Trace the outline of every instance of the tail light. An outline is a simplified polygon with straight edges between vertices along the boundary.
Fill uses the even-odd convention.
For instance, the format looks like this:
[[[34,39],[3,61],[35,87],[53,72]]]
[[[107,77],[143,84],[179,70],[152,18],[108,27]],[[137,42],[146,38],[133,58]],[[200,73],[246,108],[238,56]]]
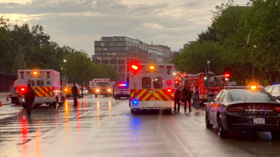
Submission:
[[[20,86],[19,91],[22,93],[26,92],[26,87],[21,87]]]
[[[170,89],[166,89],[168,90],[166,91],[170,93],[172,90]]]
[[[116,92],[116,89],[114,89],[114,92]]]
[[[127,89],[127,92],[130,92],[130,89]]]
[[[239,112],[243,110],[245,108],[238,106],[229,106],[227,109],[228,112]]]
[[[274,107],[274,109],[276,112],[280,112],[280,107]]]

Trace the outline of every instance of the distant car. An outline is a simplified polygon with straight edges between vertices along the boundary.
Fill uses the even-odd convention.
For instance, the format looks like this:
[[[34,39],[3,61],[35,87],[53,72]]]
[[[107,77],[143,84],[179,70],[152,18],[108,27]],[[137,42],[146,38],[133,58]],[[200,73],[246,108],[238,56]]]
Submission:
[[[270,94],[263,90],[252,88],[254,90],[244,89],[224,89],[218,94],[214,100],[210,98],[209,102],[206,107],[206,112],[205,117],[206,127],[211,128],[214,126],[218,128],[218,133],[219,137],[223,138],[227,137],[228,131],[247,131],[258,132],[256,131],[271,132],[271,136],[279,136],[280,104],[276,102],[274,98]]]
[[[114,95],[115,99],[118,99],[122,97],[128,97],[129,99],[130,95],[130,90],[127,84],[120,84],[116,86],[114,90]]]
[[[85,88],[83,88],[83,95],[88,95],[89,93],[87,89]]]

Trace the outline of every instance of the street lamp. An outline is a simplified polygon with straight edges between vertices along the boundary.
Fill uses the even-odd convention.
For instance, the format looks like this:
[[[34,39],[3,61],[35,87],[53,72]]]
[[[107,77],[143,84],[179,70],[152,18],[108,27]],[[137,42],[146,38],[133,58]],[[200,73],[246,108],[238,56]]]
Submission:
[[[207,81],[206,79],[207,83],[207,98],[209,94],[209,80],[208,76],[210,69],[210,60],[208,60],[207,63],[208,66],[207,71]]]
[[[65,59],[62,61],[64,62],[65,76],[65,86],[67,83],[67,73],[66,68],[67,64],[66,66],[67,63],[67,60]]]

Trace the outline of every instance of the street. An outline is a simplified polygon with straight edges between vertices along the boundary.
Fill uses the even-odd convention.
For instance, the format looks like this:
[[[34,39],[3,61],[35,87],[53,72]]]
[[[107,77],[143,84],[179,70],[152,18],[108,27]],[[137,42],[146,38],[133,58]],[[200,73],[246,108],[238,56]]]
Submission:
[[[118,156],[123,157],[140,156],[144,157],[151,156],[160,156],[168,157],[172,156],[193,157],[198,157],[205,156],[214,157],[219,156],[223,157],[236,156],[240,157],[253,156],[279,156],[280,152],[280,139],[271,139],[270,133],[259,133],[251,138],[247,138],[246,134],[230,134],[227,139],[219,139],[216,128],[208,130],[205,126],[205,108],[203,107],[197,111],[195,109],[190,113],[183,113],[183,106],[180,113],[164,114],[160,112],[144,112],[140,114],[131,114],[128,105],[128,99],[117,100],[108,97],[96,98],[90,94],[86,97],[79,99],[79,105],[74,108],[72,99],[68,99],[64,105],[53,108],[46,106],[33,107],[31,121],[27,120],[25,111],[22,107],[13,105],[3,105],[0,109],[0,156],[13,157],[30,157],[34,156],[47,157],[57,156],[59,157],[70,156],[95,157],[108,156]]]

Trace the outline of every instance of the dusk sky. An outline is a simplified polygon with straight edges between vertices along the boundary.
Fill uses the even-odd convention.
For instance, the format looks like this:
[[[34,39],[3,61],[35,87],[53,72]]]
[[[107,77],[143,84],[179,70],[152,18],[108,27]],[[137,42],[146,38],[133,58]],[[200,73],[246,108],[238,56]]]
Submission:
[[[211,24],[211,18],[213,15],[209,10],[214,10],[215,6],[228,1],[226,0],[197,0],[193,1],[189,0],[0,0],[0,15],[10,19],[12,24],[19,24],[28,23],[30,26],[38,24],[42,25],[46,33],[50,35],[52,41],[56,41],[60,46],[67,45],[78,50],[82,49],[90,55],[94,54],[94,41],[99,40],[101,36],[127,36],[141,40],[149,44],[153,41],[154,44],[160,44],[170,46],[172,51],[182,49],[184,42],[196,40],[197,34],[207,29]],[[244,7],[249,0],[235,0],[235,3]]]

